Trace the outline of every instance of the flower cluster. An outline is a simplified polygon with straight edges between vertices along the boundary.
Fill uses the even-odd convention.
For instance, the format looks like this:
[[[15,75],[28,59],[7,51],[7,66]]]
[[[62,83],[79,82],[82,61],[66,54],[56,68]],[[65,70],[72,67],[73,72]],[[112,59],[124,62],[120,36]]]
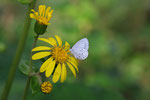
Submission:
[[[53,10],[51,10],[51,7],[46,8],[46,6],[45,5],[41,5],[39,6],[39,10],[37,13],[34,9],[30,10],[33,12],[31,13],[30,14],[30,18],[36,19],[36,24],[35,22],[34,30],[37,35],[41,35],[45,33],[47,28],[47,25],[51,24],[49,22],[52,16]]]
[[[41,46],[35,47],[35,48],[31,50],[34,51],[41,51],[36,53],[32,56],[33,61],[34,60],[36,60],[46,57],[48,57],[46,61],[42,64],[40,68],[40,72],[45,72],[45,76],[48,77],[50,77],[52,74],[54,72],[52,80],[55,84],[59,79],[60,77],[61,79],[59,80],[63,83],[66,78],[67,74],[66,65],[69,67],[75,77],[76,77],[76,69],[78,72],[78,66],[77,68],[78,63],[76,59],[70,52],[70,46],[68,42],[65,42],[65,45],[62,45],[62,41],[60,37],[56,35],[55,36],[56,39],[55,39],[51,37],[47,39],[45,38],[38,38],[38,39],[47,43],[51,45],[49,47],[45,46]]]
[[[52,76],[52,82],[55,83],[59,81],[59,79],[62,84],[66,79],[67,75],[67,69],[70,69],[74,76],[75,77],[76,77],[76,73],[79,72],[77,59],[82,60],[83,60],[88,56],[88,52],[87,50],[89,46],[88,45],[88,41],[87,39],[83,39],[78,42],[78,44],[71,49],[69,43],[65,41],[64,45],[62,41],[62,40],[59,36],[55,35],[55,37],[43,38],[38,38],[38,40],[42,41],[49,44],[49,46],[39,46],[32,49],[32,53],[33,51],[34,53],[32,56],[32,60],[42,60],[43,63],[40,68],[40,74],[43,73],[45,74],[45,78],[47,78],[47,79]],[[37,35],[37,37],[45,33],[48,25],[50,24],[49,21],[50,21],[52,16],[53,10],[51,10],[51,7],[47,7],[47,9],[45,5],[40,5],[37,12],[33,9],[30,11],[33,13],[30,13],[30,18],[36,19],[36,24],[35,22],[34,30]],[[39,78],[40,81],[39,82],[41,90],[44,93],[50,93],[52,90],[52,84],[48,81],[46,81],[42,83],[43,79]],[[81,45],[79,44],[82,43]],[[43,60],[44,58],[44,62]],[[78,48],[80,49],[77,49]]]
[[[33,9],[30,11],[34,12],[30,14],[30,18],[36,19],[39,23],[40,24],[47,25],[51,24],[49,22],[52,16],[53,10],[51,10],[51,7],[48,7],[47,10],[45,5],[40,5],[39,7],[39,11],[37,12]]]

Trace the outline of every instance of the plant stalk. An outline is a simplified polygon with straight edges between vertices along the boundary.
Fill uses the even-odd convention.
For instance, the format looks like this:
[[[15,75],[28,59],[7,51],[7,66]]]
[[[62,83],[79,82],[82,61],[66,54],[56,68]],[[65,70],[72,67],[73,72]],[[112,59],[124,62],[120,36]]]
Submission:
[[[22,100],[26,100],[27,99],[27,95],[30,85],[30,81],[32,76],[30,75],[29,74],[26,84],[23,95]],[[29,65],[30,69],[30,74],[32,74],[32,56],[33,52],[32,54],[32,49],[36,46],[37,40],[39,36],[38,34],[35,38],[31,51],[30,56],[30,61]]]
[[[26,42],[29,31],[31,20],[29,16],[31,9],[33,9],[35,6],[36,0],[33,0],[32,3],[31,2],[28,6],[28,10],[26,14],[24,25],[23,32],[23,34],[22,34],[20,39],[19,42],[16,52],[16,53],[13,60],[9,71],[8,78],[6,82],[1,95],[0,100],[7,100],[8,95],[12,85],[16,71],[21,58],[22,53]]]

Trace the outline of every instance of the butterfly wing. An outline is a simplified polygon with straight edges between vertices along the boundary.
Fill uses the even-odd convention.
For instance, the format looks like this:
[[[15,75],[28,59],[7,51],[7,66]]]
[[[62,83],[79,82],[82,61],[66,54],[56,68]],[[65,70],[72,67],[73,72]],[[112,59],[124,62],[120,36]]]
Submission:
[[[80,60],[85,60],[88,56],[88,51],[85,49],[80,49],[79,51],[79,49],[75,51],[74,54],[75,58],[79,59]]]
[[[88,50],[89,46],[89,43],[87,38],[84,38],[80,40],[71,48],[73,49],[78,48],[82,48]]]
[[[75,57],[76,58],[80,60],[83,60],[87,58],[88,57],[88,53],[89,43],[87,38],[84,38],[80,40],[71,48],[73,49],[70,49],[71,52]]]

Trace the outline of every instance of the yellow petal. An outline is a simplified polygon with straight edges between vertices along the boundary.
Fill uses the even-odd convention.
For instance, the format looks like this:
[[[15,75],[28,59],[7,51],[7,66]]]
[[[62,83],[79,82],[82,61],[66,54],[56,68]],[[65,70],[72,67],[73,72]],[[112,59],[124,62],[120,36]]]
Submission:
[[[47,22],[48,21],[49,22],[52,16],[53,15],[48,14]]]
[[[54,10],[52,10],[48,13],[51,14],[52,14]]]
[[[46,76],[46,77],[50,77],[54,69],[56,61],[55,60],[51,62],[46,69],[46,74],[45,72]]]
[[[57,43],[55,39],[51,37],[52,38],[48,38],[49,40],[49,42],[50,40],[53,46],[56,45],[57,45]]]
[[[70,58],[68,59],[76,64],[76,66],[78,66],[78,62],[76,58],[72,57],[68,57]]]
[[[49,25],[51,23],[47,22],[42,22],[46,25]]]
[[[72,72],[74,76],[75,78],[76,76],[76,72],[74,68],[71,64],[67,62],[67,64]]]
[[[59,79],[61,74],[61,64],[59,62],[58,66],[57,66],[53,76],[52,80],[55,84]]]
[[[34,13],[35,13],[35,10],[33,9],[30,10]]]
[[[43,7],[42,16],[44,16],[46,8],[46,6],[44,4]]]
[[[38,12],[36,12],[34,13],[35,17],[38,17]]]
[[[77,65],[74,61],[70,60],[67,61],[70,63],[76,68],[77,72],[79,72]]]
[[[60,47],[62,45],[62,41],[60,37],[56,35],[55,36],[57,41]]]
[[[66,50],[70,48],[70,46],[68,42],[66,40],[65,44],[65,48]]]
[[[61,79],[61,83],[63,83],[66,78],[67,73],[65,64],[63,62],[62,66]]]
[[[34,12],[36,11],[33,9],[30,10],[34,13],[33,14],[35,17],[38,16],[38,12]],[[32,15],[31,14],[31,16],[32,16]]]
[[[48,22],[50,20],[52,16],[53,10],[51,10],[48,14],[48,18],[47,16]]]
[[[44,72],[49,65],[51,65],[53,59],[52,58],[51,56],[50,58],[45,61],[40,68],[40,72]]]
[[[67,74],[67,68],[65,71],[64,80],[66,80]],[[66,65],[64,63],[65,67],[66,69]]]
[[[41,17],[43,9],[43,5],[40,5],[39,8],[39,14]]]
[[[31,13],[30,16],[30,18],[35,18],[35,15]]]
[[[50,52],[37,52],[39,53],[35,53],[32,57],[32,60],[35,60],[43,58],[50,55],[52,53]]]
[[[45,50],[51,50],[51,48],[49,47],[44,46],[40,46],[38,47],[34,47],[36,48],[32,49],[32,51],[36,51]]]
[[[52,7],[48,7],[46,10],[45,17],[47,17],[49,12],[51,8]]]
[[[50,41],[49,39],[41,38],[37,38],[40,40],[48,43],[53,46],[55,45],[54,42],[55,41]]]

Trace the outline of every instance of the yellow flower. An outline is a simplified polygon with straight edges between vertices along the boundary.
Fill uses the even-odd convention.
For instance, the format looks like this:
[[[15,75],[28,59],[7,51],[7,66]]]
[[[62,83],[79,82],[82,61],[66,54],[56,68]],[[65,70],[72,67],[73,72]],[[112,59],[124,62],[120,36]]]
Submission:
[[[51,92],[52,90],[52,85],[48,80],[47,82],[43,82],[41,85],[41,90],[42,92],[47,94]]]
[[[50,47],[42,46],[36,47],[31,51],[40,51],[42,52],[35,53],[32,57],[33,60],[37,60],[45,57],[48,57],[48,59],[42,64],[40,68],[40,72],[45,72],[46,77],[50,77],[52,74],[54,70],[54,73],[52,79],[52,80],[55,84],[59,79],[61,76],[61,80],[59,81],[63,82],[66,78],[67,74],[66,66],[67,64],[69,68],[72,72],[75,77],[76,77],[76,69],[78,73],[78,66],[77,68],[78,63],[76,58],[71,54],[70,50],[70,46],[68,42],[65,42],[65,45],[62,45],[62,41],[60,37],[56,35],[55,36],[56,39],[55,39],[51,37],[47,39],[43,38],[37,38],[40,40],[48,43],[52,46]]]
[[[30,18],[36,19],[39,23],[40,24],[46,25],[51,24],[49,22],[52,16],[53,10],[49,10],[52,8],[50,7],[47,8],[47,10],[45,5],[39,5],[39,10],[37,13],[34,9],[30,10],[34,13],[30,13]]]

